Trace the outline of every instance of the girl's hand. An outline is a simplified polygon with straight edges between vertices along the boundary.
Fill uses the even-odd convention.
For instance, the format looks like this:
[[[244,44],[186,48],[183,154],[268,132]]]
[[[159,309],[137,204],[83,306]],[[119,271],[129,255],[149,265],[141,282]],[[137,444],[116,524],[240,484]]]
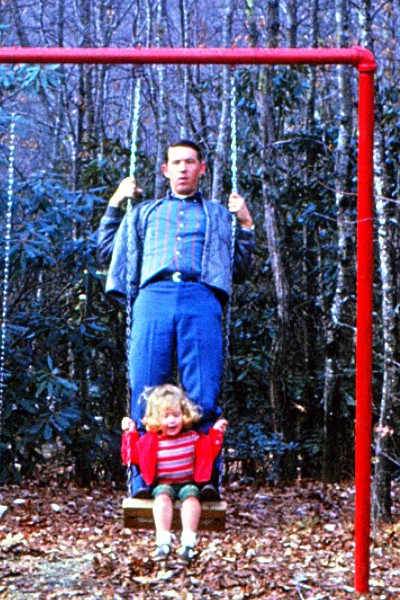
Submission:
[[[227,420],[225,419],[220,419],[214,424],[213,428],[220,431],[224,433],[226,431],[228,424]]]
[[[136,425],[134,421],[130,418],[128,417],[124,417],[121,422],[121,427],[124,432],[131,432],[136,431]]]

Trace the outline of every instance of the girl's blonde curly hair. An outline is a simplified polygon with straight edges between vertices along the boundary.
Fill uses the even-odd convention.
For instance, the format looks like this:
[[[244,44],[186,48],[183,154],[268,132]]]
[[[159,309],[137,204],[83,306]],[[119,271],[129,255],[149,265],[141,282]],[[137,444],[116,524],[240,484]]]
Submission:
[[[202,415],[201,409],[188,398],[185,393],[180,387],[170,384],[164,384],[152,389],[146,390],[147,402],[147,406],[145,415],[142,421],[148,431],[159,431],[161,428],[161,418],[163,411],[176,407],[181,409],[183,417],[183,429],[190,429],[193,423],[199,421]]]

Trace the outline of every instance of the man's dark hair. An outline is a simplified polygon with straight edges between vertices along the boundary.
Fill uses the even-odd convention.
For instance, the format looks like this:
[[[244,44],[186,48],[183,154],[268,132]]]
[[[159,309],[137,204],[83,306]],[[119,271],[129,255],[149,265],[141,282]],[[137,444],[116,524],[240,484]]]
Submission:
[[[196,152],[198,160],[201,162],[203,160],[203,156],[201,147],[193,141],[185,139],[182,139],[178,141],[168,145],[167,149],[166,150],[164,158],[164,162],[167,163],[168,161],[168,152],[170,148],[182,147],[186,147],[191,148]]]

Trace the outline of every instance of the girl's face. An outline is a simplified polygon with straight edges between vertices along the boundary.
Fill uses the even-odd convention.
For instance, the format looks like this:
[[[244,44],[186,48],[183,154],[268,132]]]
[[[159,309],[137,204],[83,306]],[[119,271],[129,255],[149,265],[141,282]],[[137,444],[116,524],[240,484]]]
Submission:
[[[183,425],[183,416],[182,411],[179,405],[174,405],[169,407],[165,407],[162,411],[160,417],[161,430],[163,435],[172,436],[176,436],[181,432]]]

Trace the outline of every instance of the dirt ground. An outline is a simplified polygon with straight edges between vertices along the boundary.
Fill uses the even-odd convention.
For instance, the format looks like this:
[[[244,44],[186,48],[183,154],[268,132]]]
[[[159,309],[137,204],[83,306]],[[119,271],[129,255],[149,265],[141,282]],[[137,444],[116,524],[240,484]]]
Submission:
[[[194,564],[187,568],[175,566],[174,553],[163,568],[153,562],[150,555],[154,547],[154,532],[132,531],[124,527],[121,501],[124,493],[105,487],[88,491],[78,488],[71,483],[44,475],[38,481],[0,488],[0,504],[8,506],[8,510],[0,525],[0,598],[31,600],[82,598],[89,600],[150,599],[218,599],[241,600],[250,598],[304,600],[323,600],[359,598],[386,599],[400,598],[400,509],[395,505],[393,523],[372,527],[370,596],[360,596],[354,593],[354,483],[329,486],[311,482],[301,482],[289,487],[270,487],[252,490],[235,483],[224,489],[224,498],[229,503],[225,533],[201,533]],[[399,498],[400,485],[393,492],[395,500]],[[179,541],[177,531],[175,545]]]

